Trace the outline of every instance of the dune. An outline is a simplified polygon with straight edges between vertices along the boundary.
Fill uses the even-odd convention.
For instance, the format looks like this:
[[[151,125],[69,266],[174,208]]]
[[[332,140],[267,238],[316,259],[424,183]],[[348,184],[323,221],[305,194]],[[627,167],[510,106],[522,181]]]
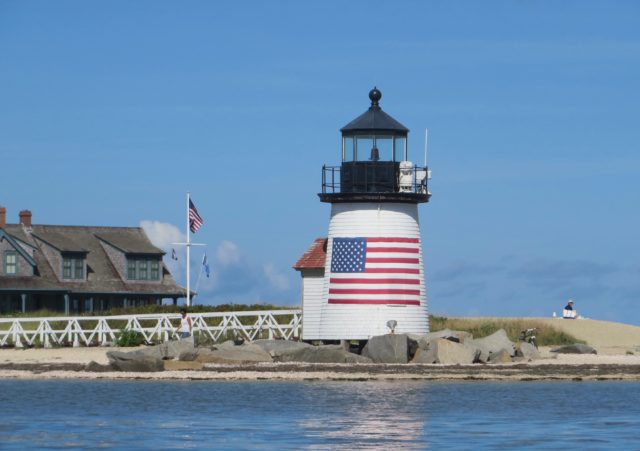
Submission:
[[[599,354],[610,355],[624,354],[629,352],[640,353],[640,327],[622,323],[589,319],[578,319],[570,320],[559,318],[537,317],[480,317],[468,318],[464,319],[483,320],[511,320],[528,321],[546,324],[585,342],[597,350]]]
[[[602,354],[611,354],[626,353],[627,351],[636,352],[640,352],[640,327],[621,323],[606,321],[587,319],[566,320],[559,318],[540,318],[541,321],[562,331],[571,335],[580,340],[584,340],[588,344],[595,348]]]

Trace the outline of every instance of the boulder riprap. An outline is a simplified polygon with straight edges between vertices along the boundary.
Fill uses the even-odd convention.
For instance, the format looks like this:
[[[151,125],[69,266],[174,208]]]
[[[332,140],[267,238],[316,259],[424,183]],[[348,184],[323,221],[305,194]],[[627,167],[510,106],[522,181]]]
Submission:
[[[523,359],[531,360],[539,358],[540,354],[534,346],[525,342],[512,343],[502,329],[487,337],[474,339],[470,333],[446,329],[428,334],[387,334],[370,338],[362,350],[362,355],[352,352],[343,345],[322,345],[316,346],[302,342],[286,340],[270,340],[260,339],[253,342],[227,341],[208,348],[194,346],[192,340],[171,341],[152,347],[141,347],[131,352],[112,351],[107,353],[109,365],[100,365],[94,362],[86,366],[86,371],[161,371],[165,369],[178,370],[200,370],[208,363],[235,365],[278,362],[295,363],[365,363],[404,364],[408,363],[423,364],[464,365],[475,363],[507,363]],[[552,350],[556,352],[595,353],[594,349],[585,345],[573,345]]]

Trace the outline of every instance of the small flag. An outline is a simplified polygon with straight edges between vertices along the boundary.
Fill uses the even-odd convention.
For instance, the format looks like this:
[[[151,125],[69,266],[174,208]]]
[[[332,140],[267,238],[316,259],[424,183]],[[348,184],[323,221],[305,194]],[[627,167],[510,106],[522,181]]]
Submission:
[[[176,260],[177,262],[178,258],[176,254],[175,249],[172,249],[172,253],[171,256],[172,260]]]
[[[206,252],[203,257],[203,262],[202,262],[204,269],[205,273],[208,279],[210,276],[210,268],[209,263],[206,254]]]
[[[196,233],[203,224],[204,222],[197,210],[193,202],[189,198],[189,227],[192,233]]]

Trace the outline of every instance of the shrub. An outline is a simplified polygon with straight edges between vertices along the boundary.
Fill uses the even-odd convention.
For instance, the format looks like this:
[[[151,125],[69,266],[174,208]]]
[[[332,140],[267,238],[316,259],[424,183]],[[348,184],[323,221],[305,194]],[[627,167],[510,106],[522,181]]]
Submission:
[[[120,347],[133,347],[141,345],[145,342],[144,335],[137,331],[128,329],[126,330],[122,330],[118,335],[116,339],[116,345]]]

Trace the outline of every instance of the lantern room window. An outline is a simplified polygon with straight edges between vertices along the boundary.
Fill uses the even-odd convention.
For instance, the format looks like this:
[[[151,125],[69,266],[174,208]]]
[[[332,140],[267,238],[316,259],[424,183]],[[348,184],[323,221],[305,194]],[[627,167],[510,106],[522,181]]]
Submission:
[[[343,136],[343,162],[360,161],[391,161],[398,162],[407,160],[407,140],[405,136],[367,135],[361,135],[357,136]]]

